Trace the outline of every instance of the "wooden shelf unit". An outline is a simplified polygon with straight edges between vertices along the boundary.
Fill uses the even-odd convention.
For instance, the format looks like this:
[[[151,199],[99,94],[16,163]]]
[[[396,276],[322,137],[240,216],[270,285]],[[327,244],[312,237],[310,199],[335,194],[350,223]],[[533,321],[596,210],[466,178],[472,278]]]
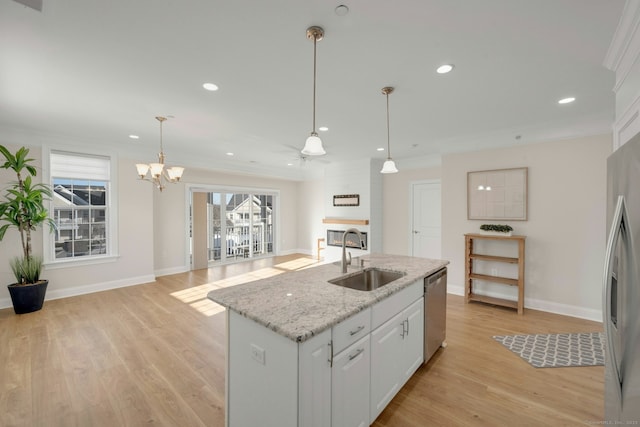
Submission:
[[[509,236],[477,234],[465,234],[465,302],[474,301],[503,306],[517,309],[519,315],[524,314],[525,241],[526,236],[519,235]],[[474,253],[474,241],[479,239],[503,241],[515,241],[518,245],[518,257],[508,257]],[[484,295],[474,294],[473,289],[473,280],[480,280],[518,287],[518,297],[516,301],[492,297]],[[480,261],[499,262],[518,265],[518,279],[474,273],[474,260]]]

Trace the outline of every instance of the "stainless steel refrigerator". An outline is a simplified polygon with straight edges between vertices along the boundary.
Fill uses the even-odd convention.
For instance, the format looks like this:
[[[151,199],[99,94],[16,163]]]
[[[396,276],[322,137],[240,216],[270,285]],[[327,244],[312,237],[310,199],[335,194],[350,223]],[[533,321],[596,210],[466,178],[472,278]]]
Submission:
[[[603,284],[603,321],[605,336],[605,420],[615,424],[631,424],[627,421],[640,423],[640,289],[638,263],[640,244],[640,134],[613,153],[607,160],[607,222],[609,227]]]

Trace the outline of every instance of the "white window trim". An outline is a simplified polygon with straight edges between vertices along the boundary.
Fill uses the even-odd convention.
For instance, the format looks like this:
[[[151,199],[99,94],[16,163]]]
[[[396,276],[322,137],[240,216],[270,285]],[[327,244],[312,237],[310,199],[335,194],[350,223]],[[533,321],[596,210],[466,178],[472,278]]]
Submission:
[[[112,151],[103,151],[92,149],[86,149],[78,150],[78,147],[72,147],[56,146],[55,148],[42,146],[42,182],[51,185],[50,157],[52,151],[73,154],[80,156],[101,156],[109,158],[110,164],[109,196],[107,205],[109,225],[108,229],[109,247],[109,253],[105,255],[73,258],[55,259],[54,252],[54,241],[53,234],[46,228],[43,232],[43,242],[44,266],[50,269],[64,268],[75,266],[81,266],[114,262],[119,259],[118,228],[118,199],[117,195],[118,183],[118,173],[117,154]],[[53,201],[48,201],[48,209],[50,216],[53,211]]]

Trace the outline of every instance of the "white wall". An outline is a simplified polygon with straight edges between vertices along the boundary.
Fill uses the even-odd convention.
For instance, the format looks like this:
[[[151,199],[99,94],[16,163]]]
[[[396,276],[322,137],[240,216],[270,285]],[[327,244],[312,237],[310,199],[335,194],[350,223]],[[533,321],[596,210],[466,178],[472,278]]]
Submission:
[[[189,270],[189,265],[186,256],[188,249],[184,238],[188,230],[187,218],[185,209],[187,201],[186,189],[188,185],[241,187],[259,190],[280,190],[279,223],[280,227],[276,249],[279,254],[295,252],[298,242],[298,229],[297,225],[298,209],[297,201],[298,191],[298,186],[297,182],[261,177],[232,174],[193,168],[187,168],[180,183],[168,185],[162,193],[154,189],[154,197],[155,273],[159,275],[172,274]]]
[[[317,256],[317,238],[326,238],[325,227],[321,220],[325,217],[324,208],[324,195],[325,193],[323,180],[314,180],[312,181],[305,181],[297,183],[297,213],[298,217],[297,240],[297,244],[298,252],[310,255]],[[321,251],[321,256],[325,255]]]
[[[472,171],[519,167],[529,167],[528,221],[502,221],[515,229],[515,234],[526,235],[525,306],[601,321],[601,283],[606,234],[606,158],[611,152],[611,134],[569,140],[545,142],[518,147],[447,155],[442,158],[442,219],[442,257],[451,261],[449,268],[449,292],[463,294],[464,280],[464,234],[478,231],[480,225],[486,221],[469,221],[466,216],[466,173]]]
[[[153,281],[153,225],[152,194],[149,183],[136,182],[135,162],[121,157],[118,161],[118,184],[114,193],[118,195],[119,257],[111,262],[69,267],[45,266],[41,278],[49,280],[46,299],[53,299]],[[10,307],[11,303],[7,288],[1,285],[16,282],[8,266],[8,258],[22,254],[18,231],[10,228],[0,244],[0,307]],[[39,229],[33,235],[33,245],[34,253],[43,254],[42,239],[43,230]],[[30,147],[30,157],[37,159],[38,169],[38,181],[42,178],[41,151],[40,147]],[[0,168],[0,182],[4,184],[15,179],[14,175]],[[4,144],[13,153],[18,147]]]

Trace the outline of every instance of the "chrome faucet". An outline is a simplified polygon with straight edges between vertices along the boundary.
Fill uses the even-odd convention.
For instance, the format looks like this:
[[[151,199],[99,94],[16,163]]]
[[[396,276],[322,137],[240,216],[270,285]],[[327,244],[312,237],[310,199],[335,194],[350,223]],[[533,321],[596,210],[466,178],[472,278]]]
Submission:
[[[359,230],[353,228],[349,228],[343,233],[342,240],[342,262],[341,260],[342,273],[347,273],[347,266],[351,264],[351,255],[349,252],[349,260],[347,260],[346,251],[346,237],[348,233],[355,233],[358,235],[360,242],[361,249],[365,249],[365,245],[363,237]]]

